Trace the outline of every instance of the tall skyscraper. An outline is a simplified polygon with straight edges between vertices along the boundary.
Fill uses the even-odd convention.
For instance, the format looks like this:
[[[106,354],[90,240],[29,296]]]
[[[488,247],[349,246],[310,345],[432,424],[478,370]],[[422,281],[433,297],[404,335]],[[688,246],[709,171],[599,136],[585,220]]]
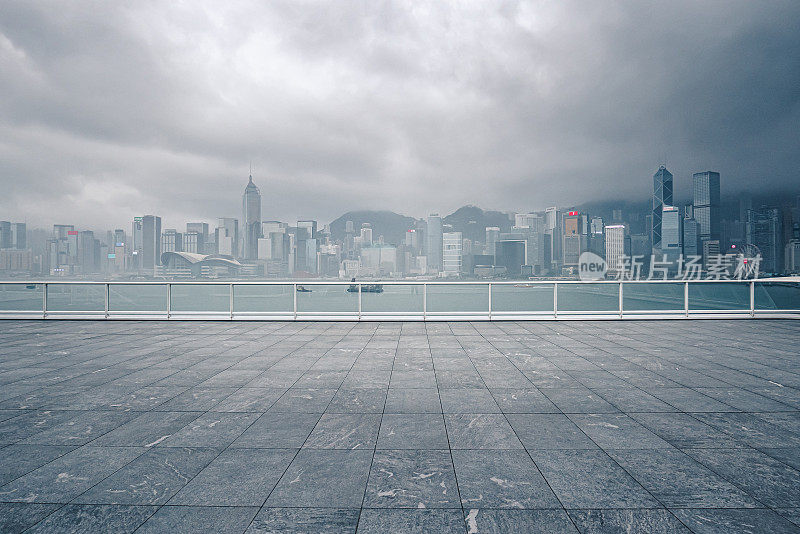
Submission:
[[[616,272],[619,268],[625,256],[630,254],[630,242],[626,225],[622,224],[617,225],[609,225],[605,227],[605,257],[609,272]]]
[[[442,261],[443,241],[442,217],[437,213],[431,213],[428,218],[427,239],[426,251],[428,268],[429,271],[441,271],[443,266]]]
[[[143,226],[143,217],[134,217],[132,224],[132,238],[133,242],[131,247],[131,251],[134,257],[134,267],[141,267],[142,242],[143,234],[142,236]]]
[[[141,218],[141,232],[142,238],[141,261],[141,267],[146,270],[153,271],[160,263],[161,259],[161,217],[152,215],[147,215]]]
[[[681,242],[683,238],[681,228],[682,218],[678,207],[664,205],[662,213],[662,241],[661,254],[667,257],[667,261],[676,262],[682,251]],[[657,260],[663,259],[658,256]]]
[[[8,221],[0,221],[0,249],[6,249],[12,247],[12,224]]]
[[[442,234],[443,249],[442,250],[442,270],[446,276],[458,276],[461,272],[463,257],[463,241],[461,232],[446,232]]]
[[[780,210],[776,208],[763,207],[756,210],[749,210],[746,228],[746,240],[748,244],[752,244],[758,247],[762,256],[760,270],[769,273],[775,273],[782,272],[784,266],[783,257],[784,248],[782,237],[782,228]]]
[[[545,255],[550,258],[550,264],[549,268],[554,271],[560,272],[560,267],[562,260],[562,243],[561,234],[563,213],[556,207],[550,207],[545,210],[545,233],[549,239],[549,254]]]
[[[698,256],[702,255],[702,250],[699,238],[699,226],[696,220],[692,218],[684,218],[683,223],[683,253],[685,257]]]
[[[16,249],[27,249],[27,232],[26,223],[12,223],[11,227],[12,239],[12,247]]]
[[[563,218],[562,240],[563,262],[563,266],[577,266],[581,253],[588,249],[588,215],[574,211],[569,211]]]
[[[699,225],[701,242],[708,240],[720,240],[721,213],[720,192],[720,173],[707,171],[693,174],[693,214]]]
[[[253,182],[252,175],[249,175],[249,182],[246,187],[243,196],[243,233],[244,231],[243,256],[245,260],[256,260],[258,257],[258,240],[261,236],[261,195],[259,189]]]
[[[654,254],[660,254],[662,247],[662,224],[663,206],[673,206],[673,176],[662,164],[653,177],[653,186],[652,209],[651,216],[652,220],[651,235],[651,242]]]

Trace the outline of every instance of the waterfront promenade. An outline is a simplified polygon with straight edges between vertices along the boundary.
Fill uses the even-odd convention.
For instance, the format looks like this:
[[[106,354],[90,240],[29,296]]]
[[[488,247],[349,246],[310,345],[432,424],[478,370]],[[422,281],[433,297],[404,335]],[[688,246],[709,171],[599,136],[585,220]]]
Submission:
[[[286,322],[0,321],[0,532],[172,532],[549,532],[798,532],[800,522],[800,321],[726,320],[521,322]]]

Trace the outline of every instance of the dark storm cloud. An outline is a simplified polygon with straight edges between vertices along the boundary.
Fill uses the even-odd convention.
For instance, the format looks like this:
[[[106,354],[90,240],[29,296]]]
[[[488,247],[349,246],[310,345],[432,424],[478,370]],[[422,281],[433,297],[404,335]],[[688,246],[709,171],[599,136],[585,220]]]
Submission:
[[[185,220],[237,216],[250,159],[264,197],[264,218],[316,217],[325,222],[351,208],[392,209],[420,217],[430,210],[447,211],[468,202],[499,209],[533,209],[607,198],[638,199],[647,195],[653,170],[666,157],[680,188],[686,188],[691,171],[719,169],[728,193],[758,182],[773,188],[795,186],[800,160],[796,132],[800,119],[800,5],[796,2],[606,2],[483,2],[467,3],[361,2],[178,3],[166,2],[6,2],[0,6],[0,217],[42,225],[62,222],[97,227],[126,225],[134,214],[159,213],[167,226],[180,226]]]

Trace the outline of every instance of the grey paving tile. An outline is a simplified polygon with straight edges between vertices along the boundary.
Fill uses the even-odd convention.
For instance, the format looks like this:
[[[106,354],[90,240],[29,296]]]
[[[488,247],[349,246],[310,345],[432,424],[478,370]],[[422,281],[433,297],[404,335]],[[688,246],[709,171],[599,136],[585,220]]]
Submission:
[[[78,446],[88,443],[125,423],[133,418],[136,414],[101,411],[91,411],[89,412],[82,412],[70,420],[54,426],[44,431],[34,434],[22,442],[30,444],[65,445]]]
[[[232,443],[230,447],[269,448],[300,448],[306,440],[321,417],[321,414],[307,413],[264,413]]]
[[[732,407],[704,394],[686,387],[678,388],[654,388],[649,391],[651,394],[681,411],[694,413],[701,412],[715,412],[736,411]]]
[[[67,446],[29,445],[20,444],[18,445],[10,445],[3,448],[0,452],[1,461],[0,462],[0,485],[5,484],[73,450],[73,447]]]
[[[793,448],[767,448],[763,449],[763,452],[776,459],[790,466],[799,471],[800,471],[800,447],[795,447]]]
[[[230,395],[212,408],[215,412],[265,412],[271,408],[274,404],[286,391],[286,389],[280,388],[259,388],[243,387]]]
[[[441,400],[443,413],[500,413],[501,410],[488,389],[484,388],[479,389],[475,388],[462,388],[458,389],[439,389],[439,395]]]
[[[698,387],[697,391],[715,399],[741,411],[750,412],[789,411],[795,409],[788,405],[741,388],[728,387],[722,388],[706,388]]]
[[[154,506],[125,506],[68,504],[46,518],[27,531],[33,533],[45,533],[49,534],[64,533],[76,534],[80,533],[93,534],[100,532],[132,533],[151,515],[158,509]]]
[[[657,398],[643,390],[634,388],[598,388],[593,390],[604,399],[620,410],[627,413],[646,412],[677,412],[676,408]]]
[[[736,449],[696,449],[686,451],[690,456],[744,490],[760,502],[772,508],[787,508],[800,507],[800,471],[793,468],[759,451],[751,449],[744,450]]]
[[[505,450],[453,450],[452,454],[460,495],[463,507],[536,509],[545,508],[560,508],[561,505],[529,456],[525,451]]]
[[[589,389],[583,388],[540,389],[548,398],[552,402],[564,413],[615,413],[620,411],[596,393]]]
[[[147,386],[126,394],[111,401],[104,407],[119,410],[126,410],[143,411],[156,408],[186,390],[185,386]]]
[[[670,450],[663,449],[650,451],[640,450],[616,450],[608,452],[650,492],[669,508],[742,508],[757,507],[758,503],[744,492],[682,452],[674,449]]]
[[[638,532],[654,534],[692,533],[671,512],[665,509],[641,509],[639,510],[568,510],[569,515],[582,534],[621,533],[633,533]]]
[[[658,508],[659,504],[643,487],[602,451],[598,450],[529,450],[533,460],[556,495],[566,508]]]
[[[742,413],[710,413],[706,414],[696,414],[698,419],[733,437],[733,438],[753,447],[793,447],[800,446],[800,435],[765,420],[752,414]]]
[[[226,447],[242,434],[261,415],[254,413],[231,413],[209,412],[194,420],[163,441],[157,446],[174,447]]]
[[[296,453],[294,449],[252,449],[230,448],[224,451],[181,489],[167,504],[174,505],[258,506],[262,505],[282,475]]]
[[[476,414],[458,413],[454,414],[445,414],[445,422],[449,441],[451,449],[519,449],[523,447],[504,415],[480,413]]]
[[[437,509],[363,509],[358,524],[358,534],[382,534],[388,532],[400,534],[406,534],[428,532],[433,532],[445,534],[464,534],[465,530],[463,516],[461,510]]]
[[[545,449],[596,449],[597,445],[576,425],[565,414],[506,414],[507,419],[518,437],[526,449],[530,450]]]
[[[744,447],[745,445],[737,441],[731,436],[700,421],[692,415],[681,413],[634,413],[630,416],[672,445],[678,448],[687,448]]]
[[[0,444],[8,444],[15,443],[67,421],[80,414],[79,412],[71,411],[39,410],[34,411],[29,411],[23,414],[4,421],[0,423]]]
[[[290,388],[270,408],[270,412],[323,413],[334,396],[336,389],[294,388]]]
[[[267,501],[268,507],[312,507],[343,508],[360,507],[363,499],[373,451],[363,450],[325,450],[303,449],[296,456]]]
[[[560,413],[560,410],[541,392],[535,389],[494,389],[491,392],[495,400],[503,413]]]
[[[123,447],[103,447],[83,446],[5,485],[0,488],[0,501],[13,502],[34,502],[65,503],[69,502],[87,489],[116,471],[144,452],[143,448]]]
[[[153,411],[143,413],[137,417],[96,439],[92,444],[100,446],[138,446],[151,447],[159,444],[177,432],[186,425],[202,414],[198,412],[159,412]]]
[[[258,511],[259,507],[181,506],[163,506],[142,525],[137,529],[136,534],[160,534],[166,532],[177,534],[203,532],[234,533],[243,533],[248,527]]]
[[[703,510],[681,509],[672,511],[682,522],[690,527],[696,534],[786,534],[798,532],[798,526],[770,510],[761,509],[737,510]]]
[[[800,527],[800,508],[792,508],[788,509],[782,509],[776,510],[780,515],[786,518],[796,526]]]
[[[428,371],[421,371],[417,370],[409,371],[394,369],[392,373],[390,381],[390,388],[435,388],[437,384],[435,375],[432,369]]]
[[[341,533],[354,533],[359,520],[359,509],[314,508],[310,507],[300,508],[284,508],[264,507],[258,513],[246,532],[250,534],[271,533],[307,532],[336,534]]]
[[[673,448],[671,445],[625,414],[572,414],[568,417],[601,448],[639,449]]]
[[[451,457],[449,451],[420,450],[377,450],[373,459],[364,504],[367,508],[461,508]]]
[[[377,445],[378,449],[449,449],[443,415],[439,414],[385,414],[382,419]]]
[[[344,387],[339,389],[331,402],[327,407],[326,412],[331,413],[383,413],[387,394],[386,388],[357,388],[345,389]]]
[[[438,390],[434,388],[389,388],[385,406],[385,413],[442,413],[442,408]]]
[[[161,449],[151,449],[128,464],[115,473],[76,498],[73,502],[87,504],[111,504],[156,505],[165,503],[192,478],[204,468],[218,455],[219,451],[214,449],[182,448],[165,448]]]
[[[375,449],[381,418],[380,414],[324,414],[304,444],[303,448],[320,449]]]
[[[0,503],[0,532],[7,534],[17,534],[24,531],[61,507],[59,504],[6,503]]]
[[[192,387],[169,400],[159,406],[159,410],[174,411],[204,411],[211,410],[223,400],[236,391],[237,388],[230,387],[226,388]]]
[[[519,533],[544,532],[556,534],[570,534],[578,532],[566,513],[562,510],[500,510],[472,508],[463,512],[468,532],[494,533],[498,534],[513,533]]]

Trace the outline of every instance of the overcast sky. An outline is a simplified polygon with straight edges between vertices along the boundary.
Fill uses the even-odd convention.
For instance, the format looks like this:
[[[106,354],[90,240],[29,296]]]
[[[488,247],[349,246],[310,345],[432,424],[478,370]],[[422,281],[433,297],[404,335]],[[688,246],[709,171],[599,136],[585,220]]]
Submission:
[[[22,1],[0,0],[0,219],[25,220],[33,227],[62,223],[94,228],[129,227],[133,215],[161,214],[165,227],[183,227],[186,220],[214,220],[221,216],[241,217],[241,198],[252,159],[254,180],[263,193],[263,218],[291,221],[312,217],[326,223],[348,209],[388,209],[419,217],[433,210],[447,213],[466,203],[500,210],[527,210],[609,198],[645,199],[652,187],[651,176],[664,159],[676,178],[676,190],[688,191],[692,171],[719,170],[725,195],[749,187],[798,188],[800,168],[800,5],[799,1],[463,2],[324,2]]]

